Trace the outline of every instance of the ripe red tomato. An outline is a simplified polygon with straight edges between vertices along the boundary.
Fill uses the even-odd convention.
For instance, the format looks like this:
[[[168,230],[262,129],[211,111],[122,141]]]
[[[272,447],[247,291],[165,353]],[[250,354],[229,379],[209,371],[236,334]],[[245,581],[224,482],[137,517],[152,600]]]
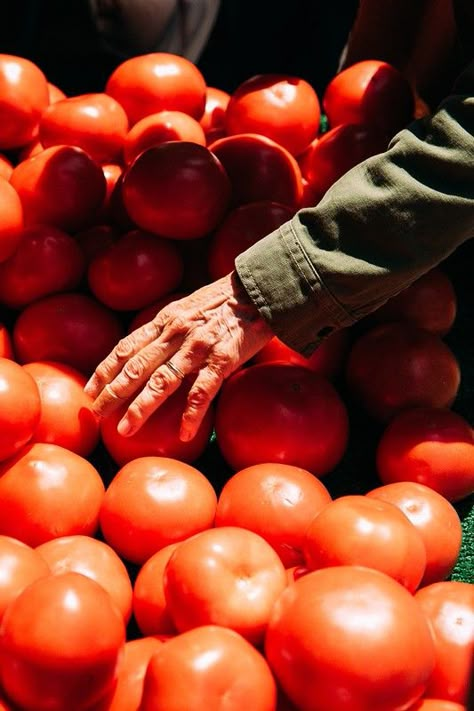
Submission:
[[[373,418],[385,422],[404,409],[419,406],[444,408],[453,405],[460,383],[460,368],[454,353],[439,337],[408,323],[400,322],[388,322],[374,327],[358,338],[353,345],[349,354],[346,366],[346,376],[348,385],[355,398]]]
[[[104,496],[104,484],[98,472],[92,464],[82,457],[62,447],[53,444],[35,443],[24,447],[20,452],[0,465],[0,534],[11,536],[31,546],[35,546],[57,537],[77,534],[94,535],[98,528],[100,507]]]
[[[11,335],[9,329],[5,325],[0,323],[0,358],[6,358],[11,360],[15,360]]]
[[[116,679],[116,669],[125,641],[125,628],[122,616],[108,594],[98,583],[78,573],[64,573],[39,579],[27,587],[7,609],[0,631],[0,679],[8,697],[26,711],[63,711],[67,709],[85,710],[109,691]]]
[[[294,208],[270,200],[266,200],[242,205],[228,212],[212,236],[208,251],[208,268],[211,279],[216,280],[232,271],[235,267],[234,263],[237,256],[262,238],[276,229],[282,224],[292,218],[295,212]]]
[[[48,84],[45,76],[39,67],[29,59],[7,54],[0,54],[0,94],[1,98],[0,119],[0,150],[21,148],[34,138],[38,128],[38,124],[42,114],[49,104]]]
[[[143,229],[173,239],[195,239],[203,236],[215,229],[226,211],[230,198],[230,182],[222,164],[207,147],[186,141],[171,141],[146,150],[129,166],[124,175],[122,188],[124,205],[132,220]]]
[[[143,308],[177,288],[183,276],[183,260],[174,241],[160,238],[156,235],[140,230],[132,230],[102,250],[91,260],[88,270],[88,282],[93,295],[104,305],[116,311],[131,311]]]
[[[255,464],[276,462],[300,467],[318,475],[324,475],[336,466],[344,454],[348,437],[348,421],[346,408],[339,395],[330,382],[306,368],[280,363],[265,363],[246,368],[235,373],[223,384],[217,404],[215,426],[218,445],[225,460],[236,471]]]
[[[23,209],[20,197],[16,190],[5,178],[0,176],[0,263],[6,260],[13,254],[20,242],[24,222],[23,213]]]
[[[144,150],[168,141],[181,141],[193,142],[205,146],[206,142],[204,131],[199,122],[188,114],[181,111],[171,111],[167,110],[152,114],[143,118],[132,127],[125,138],[123,152],[125,163],[129,164]]]
[[[323,569],[304,575],[287,587],[273,607],[265,641],[265,655],[278,682],[299,711],[361,711],[371,709],[382,711],[400,711],[416,701],[424,692],[434,665],[433,641],[427,620],[412,595],[393,579],[377,570],[351,565]]]
[[[113,549],[105,543],[90,536],[82,535],[72,535],[59,537],[39,545],[35,550],[47,564],[52,574],[56,575],[68,572],[76,572],[86,576],[97,582],[108,592],[120,611],[126,624],[131,617],[133,592],[132,584],[125,564]]]
[[[423,698],[407,711],[468,711],[466,706],[449,701],[438,699]]]
[[[117,159],[121,158],[124,141],[128,131],[128,118],[122,106],[112,97],[105,93],[89,93],[66,98],[49,105],[42,115],[39,125],[39,139],[45,148],[58,145],[68,145],[77,146],[84,150],[92,159],[100,163],[112,162]]]
[[[316,136],[320,125],[320,106],[318,97],[312,86],[304,80],[295,76],[272,74],[259,74],[248,79],[239,85],[232,95],[225,114],[225,128],[228,135],[247,133],[254,133],[263,135],[274,140],[295,156],[300,155]]]
[[[174,54],[162,52],[154,52],[133,57],[126,60],[113,70],[106,83],[106,93],[116,99],[124,108],[132,125],[146,116],[164,110],[175,110],[184,112],[199,120],[204,112],[206,96],[206,83],[199,69],[188,59]]]
[[[431,624],[435,651],[435,666],[426,690],[426,695],[430,697],[449,700],[461,704],[467,704],[469,688],[472,678],[472,664],[474,645],[474,603],[473,586],[467,582],[443,581],[425,587],[416,592],[415,599]]]
[[[420,533],[424,543],[427,557],[425,571],[420,586],[426,585],[443,580],[449,576],[457,561],[461,547],[462,539],[462,530],[460,518],[456,510],[447,499],[428,486],[410,481],[405,481],[384,485],[373,489],[367,493],[368,497],[380,499],[393,504],[401,510]]]
[[[76,231],[91,223],[104,200],[106,192],[105,178],[101,167],[81,148],[69,145],[59,145],[45,149],[38,154],[19,163],[14,169],[10,181],[20,197],[24,214],[25,225],[46,224],[67,231]]]
[[[99,224],[81,231],[75,234],[74,237],[79,246],[88,266],[97,255],[111,246],[118,241],[120,234],[118,230],[111,224]]]
[[[0,177],[4,177],[8,182],[10,178],[13,171],[13,164],[8,157],[0,153]]]
[[[39,300],[25,308],[18,317],[13,328],[13,341],[18,360],[23,363],[44,360],[57,361],[69,365],[89,376],[101,361],[108,355],[123,335],[123,328],[116,314],[86,294],[70,292],[62,294],[52,295]]]
[[[176,629],[170,615],[165,597],[164,586],[164,570],[173,552],[180,543],[173,543],[162,548],[151,556],[140,569],[136,578],[133,590],[133,615],[138,627],[143,635],[176,634]]]
[[[257,646],[262,642],[273,605],[287,584],[286,574],[283,564],[275,551],[261,536],[247,529],[229,526],[204,530],[182,541],[172,553],[164,571],[164,585],[165,597],[172,620],[179,633],[203,625],[215,624],[232,629]]]
[[[226,711],[240,711],[250,705],[252,711],[274,711],[276,704],[276,684],[266,661],[256,649],[238,634],[229,629],[212,625],[206,625],[181,634],[162,645],[151,658],[146,672],[141,707],[141,711],[155,711],[159,708],[168,710],[187,709],[205,709],[209,711],[221,711],[225,707]]]
[[[204,113],[200,119],[200,123],[205,133],[206,139],[208,144],[212,141],[225,135],[225,114],[230,98],[230,94],[218,88],[208,86],[206,90],[206,100]]]
[[[19,451],[32,437],[40,421],[41,409],[40,394],[36,383],[30,374],[25,371],[23,367],[11,359],[0,357],[0,462],[7,459]]]
[[[380,129],[391,136],[404,127],[412,119],[414,111],[414,97],[410,84],[400,71],[386,62],[375,60],[366,60],[354,64],[338,73],[328,84],[324,93],[322,103],[331,128],[346,123],[365,123]]]
[[[0,623],[8,605],[30,584],[36,580],[49,574],[50,570],[47,563],[36,550],[16,539],[8,536],[0,535],[0,568],[2,572],[0,579]]]
[[[451,502],[463,499],[474,491],[474,432],[468,421],[454,411],[435,408],[413,408],[401,413],[390,422],[380,438],[376,454],[376,464],[379,477],[384,484],[407,481],[416,482],[430,487]]]
[[[140,565],[162,548],[212,526],[214,520],[217,497],[212,485],[200,471],[186,463],[171,458],[151,456],[134,459],[119,470],[108,486],[100,511],[100,526],[104,538],[120,556]]]
[[[275,549],[286,568],[304,564],[303,545],[306,530],[316,514],[331,501],[331,496],[325,486],[313,474],[301,468],[285,464],[270,464],[262,463],[242,469],[227,480],[219,496],[216,511],[215,526],[235,526],[248,529],[260,535]]]
[[[285,148],[269,138],[258,134],[245,133],[221,138],[211,143],[208,148],[220,161],[229,177],[232,185],[232,204],[237,205],[265,200],[273,201],[295,208],[299,207],[303,192],[301,171],[295,158]]]
[[[75,289],[79,284],[83,275],[85,263],[82,251],[73,237],[54,227],[43,224],[24,228],[17,248],[10,258],[0,264],[0,302],[13,309],[21,309],[40,298],[53,293]]]

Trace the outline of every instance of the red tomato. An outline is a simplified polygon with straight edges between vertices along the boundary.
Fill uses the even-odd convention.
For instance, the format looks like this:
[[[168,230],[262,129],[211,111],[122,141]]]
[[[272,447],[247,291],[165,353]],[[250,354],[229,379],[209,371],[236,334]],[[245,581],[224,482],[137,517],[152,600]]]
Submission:
[[[311,85],[300,77],[274,74],[259,74],[246,80],[233,92],[225,114],[225,128],[228,135],[247,133],[254,133],[263,135],[274,140],[295,156],[300,155],[316,136],[320,125],[320,106],[318,96]]]
[[[269,138],[256,134],[247,133],[220,138],[209,145],[209,150],[218,158],[230,178],[232,189],[232,203],[236,205],[267,200],[273,201],[295,208],[299,206],[303,192],[301,171],[295,159],[285,148]]]
[[[384,484],[411,481],[428,486],[450,501],[457,501],[466,497],[474,491],[474,432],[468,421],[458,414],[450,410],[433,408],[413,408],[401,413],[392,420],[380,438],[376,454],[376,463],[379,476]]]
[[[208,268],[211,279],[216,280],[232,271],[235,267],[235,260],[237,256],[265,236],[275,230],[282,224],[292,218],[295,212],[293,208],[268,200],[257,202],[249,203],[233,209],[225,217],[214,233],[210,242],[208,253]]]
[[[373,418],[385,422],[404,409],[419,406],[444,408],[453,405],[460,383],[460,368],[454,353],[439,337],[408,323],[400,322],[390,322],[376,326],[358,338],[351,348],[346,365],[346,376],[348,385],[355,398]]]
[[[449,701],[444,700],[423,698],[407,711],[468,711],[466,706]]]
[[[130,333],[154,319],[158,312],[168,304],[185,296],[185,292],[172,292],[139,311],[132,319],[128,328],[128,332]]]
[[[164,570],[173,552],[179,544],[174,542],[162,548],[151,556],[140,569],[136,578],[133,590],[133,614],[138,627],[143,635],[176,634],[176,629],[172,621],[165,598],[164,585]]]
[[[224,526],[203,531],[182,541],[171,555],[164,572],[164,583],[165,597],[172,620],[180,633],[198,626],[215,624],[232,629],[256,646],[262,642],[273,605],[287,584],[285,569],[277,553],[262,537],[252,531],[232,526]]]
[[[42,361],[29,363],[24,365],[24,370],[32,376],[38,387],[41,403],[41,417],[30,442],[52,443],[63,447],[84,457],[90,456],[99,442],[100,432],[99,420],[92,408],[93,400],[83,391],[87,381],[85,376],[74,368],[60,363]]]
[[[216,138],[221,137],[225,134],[225,114],[230,98],[230,94],[216,87],[207,87],[206,92],[206,100],[204,113],[200,119],[200,123],[205,133],[206,137],[208,143]]]
[[[212,485],[198,469],[173,458],[149,456],[133,460],[119,470],[108,486],[100,511],[100,526],[104,538],[120,556],[141,565],[163,547],[186,538],[213,525],[217,497]]]
[[[40,394],[36,383],[30,374],[26,372],[22,366],[9,358],[0,357],[0,461],[5,460],[21,450],[24,445],[31,439],[40,421],[41,409]]]
[[[74,238],[79,245],[85,259],[87,265],[89,265],[97,255],[106,250],[119,240],[120,233],[112,224],[99,224],[75,234]]]
[[[38,225],[24,228],[18,247],[9,259],[0,264],[0,302],[13,309],[20,309],[42,297],[58,292],[74,289],[79,285],[84,272],[84,257],[75,239],[63,231],[51,226]]]
[[[10,180],[20,197],[23,208],[25,225],[45,224],[69,231],[76,231],[86,226],[92,221],[104,201],[106,190],[105,178],[101,167],[81,148],[68,145],[60,145],[47,148],[36,155],[21,162],[15,167]]]
[[[6,178],[7,182],[10,178],[13,171],[13,165],[9,158],[4,155],[0,153],[0,177]]]
[[[98,472],[92,464],[82,457],[62,447],[52,444],[35,443],[24,447],[20,452],[0,465],[0,534],[11,536],[33,547],[60,536],[80,534],[94,535],[98,528],[100,507],[104,496],[104,485]]]
[[[282,689],[300,711],[365,711],[369,709],[380,711],[403,711],[423,694],[434,665],[434,649],[428,622],[411,594],[393,579],[377,570],[350,565],[323,569],[303,576],[287,587],[273,607],[265,641],[265,655]]]
[[[121,466],[134,459],[145,456],[160,456],[169,457],[190,463],[195,461],[204,451],[209,441],[213,427],[214,415],[212,408],[208,410],[196,434],[193,439],[185,442],[179,439],[179,432],[182,414],[186,403],[190,386],[190,382],[184,381],[181,385],[147,420],[133,436],[121,436],[117,430],[118,423],[125,413],[130,402],[125,403],[111,414],[102,420],[101,429],[103,443],[109,453],[116,463]]]
[[[25,308],[16,320],[13,330],[14,348],[21,363],[43,360],[57,361],[69,365],[89,376],[101,361],[107,356],[123,335],[123,330],[117,315],[94,299],[85,294],[71,292],[63,294],[52,295],[39,300]]]
[[[13,254],[20,242],[24,220],[23,219],[23,209],[20,197],[15,188],[5,178],[0,176],[0,263],[6,260]]]
[[[9,330],[5,325],[0,323],[0,358],[6,358],[11,360],[15,360],[11,335]]]
[[[26,58],[7,54],[0,54],[0,94],[1,98],[0,117],[0,150],[18,148],[25,145],[35,137],[40,119],[42,114],[49,104],[48,84],[45,76],[38,66]]]
[[[217,402],[215,427],[218,445],[225,459],[235,471],[255,464],[276,462],[300,467],[318,475],[323,475],[334,469],[344,454],[348,437],[348,421],[346,407],[330,382],[306,368],[288,364],[270,363],[252,366],[234,373],[223,385]]]
[[[36,550],[49,567],[51,573],[56,575],[68,572],[78,572],[96,581],[108,592],[123,616],[125,623],[129,621],[132,611],[132,603],[133,593],[132,584],[126,566],[114,550],[104,542],[85,535],[72,535],[59,537],[39,545]]]
[[[193,142],[205,146],[206,142],[204,131],[199,122],[188,114],[180,111],[162,111],[143,118],[132,126],[125,139],[123,150],[125,163],[129,164],[144,150],[168,141],[182,141]]]
[[[155,52],[128,58],[112,71],[106,84],[106,93],[115,98],[124,108],[132,125],[146,116],[164,110],[175,110],[184,112],[199,120],[204,112],[206,96],[206,83],[199,69],[188,59],[174,54],[162,52]]]
[[[230,197],[230,185],[228,177],[221,163],[211,151],[204,146],[185,141],[171,141],[146,150],[129,166],[124,175],[122,190],[125,208],[133,221],[143,229],[173,239],[194,239],[204,236],[215,228],[222,218],[227,208]]]
[[[0,678],[7,695],[25,711],[62,711],[66,709],[85,710],[110,690],[116,679],[118,662],[125,642],[125,628],[123,618],[107,592],[96,582],[79,573],[65,573],[60,575],[51,575],[36,581],[26,588],[7,609],[0,631]]]
[[[56,102],[67,98],[65,93],[57,86],[48,81],[48,85],[49,105],[53,104]]]
[[[285,464],[268,464],[262,463],[241,470],[228,479],[219,495],[215,522],[215,526],[235,526],[248,529],[260,535],[275,549],[286,568],[305,564],[302,549],[306,530],[314,517],[331,500],[331,496],[325,486],[311,473],[301,468]]]
[[[79,146],[94,160],[101,163],[112,162],[117,158],[121,157],[124,141],[128,131],[128,118],[122,106],[113,98],[105,93],[90,93],[66,98],[49,105],[42,115],[39,125],[39,139],[45,149],[51,146],[64,145]]]
[[[155,711],[159,708],[168,711],[177,711],[181,709],[204,709],[210,711],[241,711],[247,707],[255,711],[274,711],[276,703],[276,685],[268,665],[262,655],[250,644],[238,634],[229,629],[211,625],[207,625],[181,634],[163,644],[151,658],[146,673],[140,711]]]
[[[183,276],[183,261],[175,243],[171,241],[141,230],[132,230],[101,251],[92,259],[88,269],[88,281],[90,289],[97,299],[108,307],[117,311],[129,311],[143,308],[177,288]]]
[[[42,152],[44,148],[40,141],[35,139],[27,144],[18,152],[17,157],[17,164]]]
[[[416,528],[422,537],[426,552],[427,559],[425,571],[421,582],[421,586],[444,580],[452,571],[457,561],[461,547],[462,539],[462,530],[461,523],[458,513],[448,500],[429,487],[415,482],[406,481],[393,483],[378,487],[367,493],[368,497],[380,499],[393,504],[401,510]]]
[[[8,605],[30,584],[36,580],[49,574],[50,570],[46,561],[33,548],[18,540],[8,536],[0,535],[0,568],[2,572],[0,579],[0,623]]]
[[[442,581],[425,587],[416,592],[415,599],[431,624],[434,642],[436,663],[425,693],[430,697],[449,700],[461,704],[467,704],[469,688],[472,678],[472,665],[474,646],[474,588],[470,583],[454,581]]]
[[[400,71],[386,62],[375,60],[366,60],[357,63],[341,71],[329,82],[324,93],[322,103],[331,128],[346,123],[362,123],[379,128],[391,136],[404,127],[412,119],[414,111],[414,97],[410,84]]]
[[[413,593],[418,587],[424,574],[426,563],[426,553],[422,537],[403,512],[393,504],[359,495],[346,495],[334,500],[317,513],[307,528],[303,546],[303,553],[307,567],[313,570],[332,566],[351,565],[364,566],[378,570],[390,576]],[[343,529],[345,535],[339,535]]]
[[[103,211],[106,216],[111,207],[112,195],[114,192],[116,184],[123,173],[123,169],[121,165],[117,163],[107,163],[102,165],[102,168],[106,182],[106,194],[104,202],[104,207]]]

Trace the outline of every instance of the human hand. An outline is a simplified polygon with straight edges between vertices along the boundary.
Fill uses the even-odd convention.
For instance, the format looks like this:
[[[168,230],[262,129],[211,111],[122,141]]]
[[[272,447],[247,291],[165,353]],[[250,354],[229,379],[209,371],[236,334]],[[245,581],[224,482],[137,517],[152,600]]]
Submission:
[[[124,399],[132,400],[118,425],[119,434],[126,436],[133,435],[150,416],[180,385],[183,379],[192,374],[195,379],[190,389],[180,428],[180,438],[185,441],[193,438],[206,412],[225,379],[266,344],[274,334],[249,298],[235,272],[165,306],[154,319],[122,339],[104,361],[100,363],[85,387],[85,391],[94,399],[94,411],[101,416],[106,416],[120,406]]]

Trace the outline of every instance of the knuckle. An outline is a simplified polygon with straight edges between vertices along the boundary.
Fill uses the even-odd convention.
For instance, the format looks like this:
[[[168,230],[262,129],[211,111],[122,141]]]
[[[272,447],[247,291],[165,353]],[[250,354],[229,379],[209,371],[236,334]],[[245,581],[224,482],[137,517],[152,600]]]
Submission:
[[[143,376],[146,369],[146,361],[142,358],[138,356],[130,359],[125,365],[123,369],[124,374],[128,380],[135,380],[139,379]]]
[[[117,344],[114,351],[116,357],[121,360],[125,359],[129,357],[133,354],[134,350],[135,339],[132,333],[132,335],[126,337],[121,339]]]
[[[147,384],[147,387],[150,392],[155,395],[161,395],[164,391],[169,383],[164,373],[157,370],[150,377]]]
[[[210,394],[208,390],[203,384],[198,385],[191,390],[188,396],[188,408],[193,411],[199,410],[206,406],[210,401]]]

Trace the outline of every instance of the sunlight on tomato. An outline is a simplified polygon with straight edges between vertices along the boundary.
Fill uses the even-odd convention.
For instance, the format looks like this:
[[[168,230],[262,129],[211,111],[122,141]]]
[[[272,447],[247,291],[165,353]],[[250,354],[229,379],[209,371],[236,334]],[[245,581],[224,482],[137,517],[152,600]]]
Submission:
[[[164,571],[171,555],[180,543],[171,543],[153,554],[140,569],[136,578],[133,590],[133,610],[134,618],[140,630],[143,635],[176,634],[176,629],[169,612],[165,597],[164,586]]]
[[[36,550],[15,538],[0,535],[0,568],[1,572],[0,581],[0,624],[7,607],[27,586],[36,580],[50,574],[49,566]]]
[[[44,74],[36,64],[28,59],[18,56],[7,54],[0,54],[0,94],[1,98],[0,113],[0,150],[21,148],[35,137],[40,119],[42,114],[49,104],[49,96],[47,80]]]
[[[21,450],[31,439],[39,423],[41,414],[41,400],[37,384],[31,375],[19,364],[7,357],[0,357],[0,462],[6,460]]]

